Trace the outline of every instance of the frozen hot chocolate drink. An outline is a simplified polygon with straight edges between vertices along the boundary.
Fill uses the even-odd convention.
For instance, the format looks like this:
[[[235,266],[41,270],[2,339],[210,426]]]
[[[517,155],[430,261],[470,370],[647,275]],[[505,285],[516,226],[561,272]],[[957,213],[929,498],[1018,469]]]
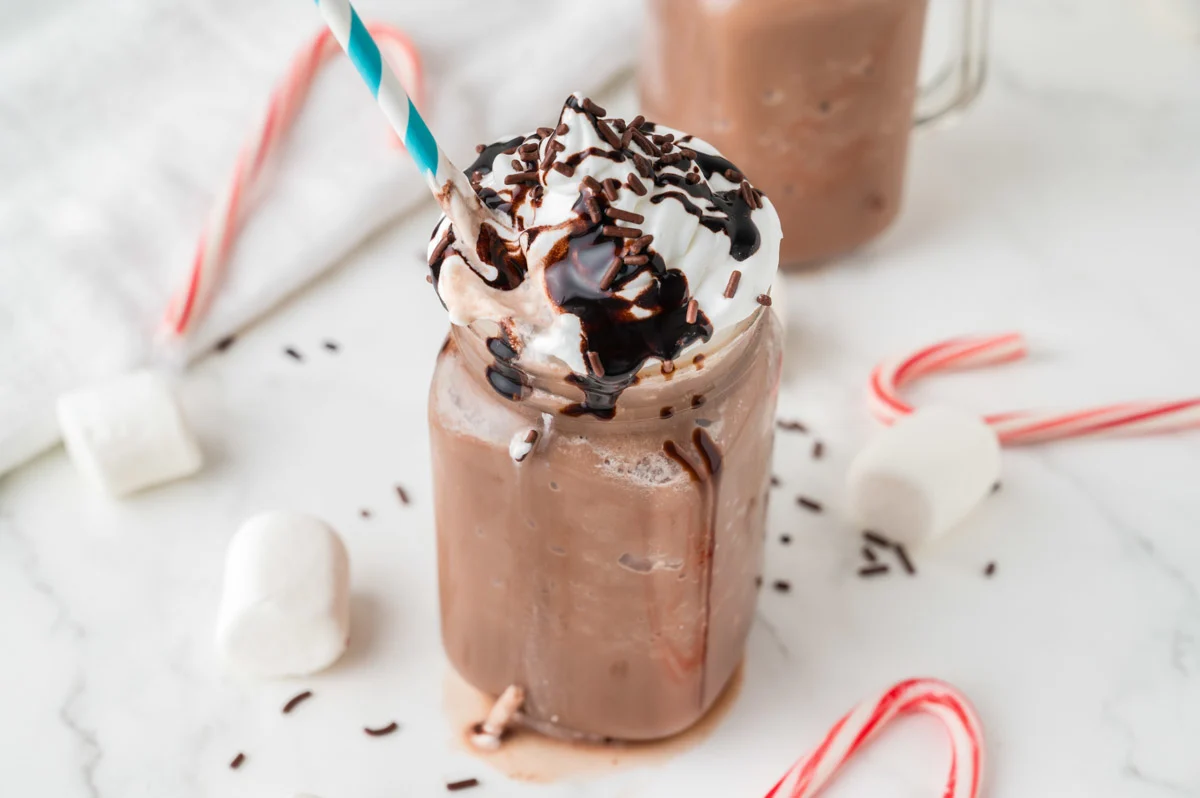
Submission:
[[[487,221],[467,232],[442,219],[428,250],[432,279],[454,325],[439,358],[430,397],[443,639],[450,660],[466,681],[496,696],[512,684],[525,690],[524,721],[538,730],[561,736],[637,740],[668,736],[696,722],[723,691],[741,658],[754,612],[760,569],[781,351],[779,327],[768,305],[782,235],[773,205],[708,143],[641,119],[617,120],[590,101],[573,95],[552,126],[483,146],[467,171],[480,198],[512,232],[502,235]]]

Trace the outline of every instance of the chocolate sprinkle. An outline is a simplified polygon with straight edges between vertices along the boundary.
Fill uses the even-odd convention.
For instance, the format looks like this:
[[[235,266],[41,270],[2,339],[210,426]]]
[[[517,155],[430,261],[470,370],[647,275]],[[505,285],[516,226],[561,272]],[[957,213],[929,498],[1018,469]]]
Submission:
[[[639,266],[647,264],[650,259],[648,255],[628,255],[623,258],[623,263],[628,265]]]
[[[627,179],[627,185],[637,196],[644,196],[648,193],[646,187],[636,175],[630,174]]]
[[[860,568],[857,573],[859,577],[866,578],[888,573],[890,569],[886,564],[876,564]]]
[[[644,178],[649,179],[653,177],[653,167],[650,161],[642,155],[634,153],[633,159],[635,167],[640,175]]]
[[[615,225],[604,225],[601,229],[601,233],[606,236],[617,238],[638,238],[642,236],[643,231],[636,228],[628,228]],[[695,323],[693,318],[689,323]]]
[[[603,377],[605,373],[599,355],[594,351],[589,350],[587,353],[587,359],[592,373],[599,377]]]
[[[798,505],[807,509],[813,512],[819,513],[823,511],[823,507],[819,502],[803,496],[797,496],[796,501]]]
[[[454,782],[447,783],[446,788],[449,791],[453,792],[476,787],[480,785],[479,779],[474,778],[470,778]]]
[[[364,508],[359,511],[360,516],[365,519],[369,519],[371,516],[371,510]]]
[[[901,565],[907,574],[912,575],[916,575],[916,570],[910,559],[904,546],[900,544],[894,544],[893,548],[896,553]]]
[[[311,691],[306,690],[294,696],[286,702],[282,709],[282,714],[289,714],[300,704],[314,695]],[[369,511],[365,511],[369,517]]]
[[[685,183],[692,185],[698,184],[700,182],[701,178],[699,174],[695,172],[688,172],[685,177]]]
[[[569,132],[569,125],[565,122],[561,122],[558,126],[555,131],[555,135],[564,135]]]
[[[741,273],[738,269],[731,272],[731,273],[723,294],[724,297],[728,299],[735,296],[741,277]]]
[[[685,319],[688,324],[695,324],[698,317],[698,301],[694,298],[689,300],[686,311]]]
[[[398,497],[402,504],[407,505],[410,503],[410,499],[405,489],[402,486],[398,485],[395,488]]]
[[[872,548],[868,546],[863,546],[861,550],[862,555],[867,561],[872,563],[877,562],[877,556]]]
[[[867,530],[868,531],[863,531],[862,535],[865,540],[872,544],[884,547],[891,548],[893,545],[891,541],[883,536],[875,532]]]
[[[536,129],[537,135],[541,138],[546,138],[552,135],[554,132],[552,128],[542,126]]]
[[[553,169],[568,178],[574,176],[575,168],[562,162],[557,162],[553,164]]]
[[[640,237],[630,243],[629,246],[635,250],[642,250],[649,246],[653,242],[654,238],[652,234],[648,234]]]
[[[995,574],[996,568],[996,564],[994,561],[987,564],[984,570],[984,575],[990,578]]]
[[[606,291],[610,289],[625,262],[619,259],[614,259],[602,277],[599,286],[601,290]]]
[[[300,352],[290,346],[284,349],[285,354],[299,362],[303,362],[303,357]]]
[[[791,589],[791,583],[785,580],[775,580],[771,586],[778,592],[783,593],[789,593]]]
[[[389,735],[399,730],[399,724],[394,721],[383,727],[377,728],[364,727],[363,731],[370,736],[377,737]]]
[[[674,372],[676,367],[673,360],[666,360],[662,362],[661,368],[661,372],[665,375],[670,374]]]
[[[793,420],[785,420],[781,419],[776,422],[777,428],[784,431],[807,433],[808,429],[803,423]]]
[[[527,433],[524,442],[530,444],[534,444],[538,439],[539,435],[538,431],[534,429],[530,429]]]
[[[603,119],[597,119],[595,123],[596,129],[609,145],[618,150],[622,148],[622,140]]]
[[[582,107],[588,112],[596,116],[601,117],[607,116],[607,111],[589,98],[584,98],[582,101]]]
[[[991,493],[997,493],[1001,488],[1002,483],[1000,481],[996,481],[993,485],[991,489]]]
[[[643,215],[613,207],[609,207],[605,209],[606,215],[615,220],[625,221],[637,224],[643,223],[646,219]]]
[[[790,545],[792,542],[792,537],[787,534],[782,534],[779,538],[780,543],[784,545]]]
[[[581,181],[583,185],[596,194],[600,194],[602,192],[603,188],[599,181],[591,175],[585,175]]]
[[[246,758],[244,753],[239,752],[232,760],[229,765],[230,769],[238,769],[244,762]]]
[[[585,201],[585,208],[588,214],[590,221],[594,224],[599,224],[602,220],[602,215],[599,204],[594,197],[588,197]]]
[[[782,485],[781,480],[777,476],[773,475],[770,478],[770,483],[771,487],[778,487]]]
[[[218,352],[223,352],[229,349],[236,341],[236,335],[228,335],[217,342],[213,348]]]
[[[772,299],[769,295],[764,293],[765,294],[759,294],[756,299],[759,304],[766,307],[770,307],[772,304]]]
[[[618,197],[618,193],[621,185],[615,178],[608,178],[603,181],[602,192],[606,198],[610,203],[616,201]]]
[[[506,176],[503,182],[507,185],[513,185],[521,183],[535,183],[539,181],[538,171],[527,171]]]
[[[727,169],[723,174],[724,177],[731,182],[736,183],[740,183],[744,180],[744,176],[741,172],[734,169]]]
[[[324,348],[328,351],[335,353],[339,351],[340,347],[335,341],[327,340],[323,342]]]
[[[819,440],[814,442],[811,454],[813,459],[821,459],[824,453],[824,443]]]

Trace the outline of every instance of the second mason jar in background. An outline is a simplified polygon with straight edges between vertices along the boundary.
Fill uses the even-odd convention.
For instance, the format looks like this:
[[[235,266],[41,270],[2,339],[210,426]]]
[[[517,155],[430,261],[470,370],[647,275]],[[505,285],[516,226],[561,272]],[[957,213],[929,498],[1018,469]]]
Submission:
[[[851,250],[885,230],[899,211],[912,120],[925,122],[966,106],[978,93],[982,80],[985,0],[963,0],[955,5],[963,14],[954,62],[922,90],[916,86],[928,0],[649,0],[650,22],[640,63],[642,102],[647,115],[711,141],[771,196],[784,226],[781,260],[785,267],[812,263]]]

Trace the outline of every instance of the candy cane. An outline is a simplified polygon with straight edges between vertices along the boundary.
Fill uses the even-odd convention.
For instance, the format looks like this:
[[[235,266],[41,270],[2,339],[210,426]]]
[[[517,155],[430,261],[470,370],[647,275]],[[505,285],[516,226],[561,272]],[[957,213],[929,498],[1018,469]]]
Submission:
[[[913,712],[922,712],[938,718],[946,728],[951,744],[951,760],[943,798],[976,798],[980,793],[984,762],[982,726],[968,699],[948,683],[930,679],[911,679],[897,684],[875,699],[861,703],[838,721],[814,750],[797,761],[764,798],[812,798],[830,781],[840,768],[897,716]]]
[[[319,33],[295,55],[287,73],[274,88],[265,114],[258,128],[244,144],[236,160],[231,177],[211,212],[208,223],[198,242],[186,282],[170,300],[164,321],[167,336],[183,336],[196,324],[211,300],[227,258],[242,215],[244,198],[261,174],[263,167],[293,122],[321,66],[341,49],[330,31],[326,29]],[[386,49],[392,63],[399,71],[403,82],[417,104],[421,103],[422,71],[419,53],[406,35],[398,29],[381,24],[367,26]],[[399,138],[391,133],[392,142],[399,145]]]
[[[1115,432],[1142,434],[1177,430],[1200,425],[1200,397],[1173,401],[1138,401],[1105,405],[1074,411],[1019,411],[988,415],[983,419],[994,428],[1003,443],[1013,445]],[[1000,335],[956,338],[941,342],[876,367],[870,379],[869,400],[873,414],[888,425],[915,409],[898,397],[899,389],[918,378],[934,372],[977,367],[1018,360],[1027,354],[1026,342],[1018,332]]]

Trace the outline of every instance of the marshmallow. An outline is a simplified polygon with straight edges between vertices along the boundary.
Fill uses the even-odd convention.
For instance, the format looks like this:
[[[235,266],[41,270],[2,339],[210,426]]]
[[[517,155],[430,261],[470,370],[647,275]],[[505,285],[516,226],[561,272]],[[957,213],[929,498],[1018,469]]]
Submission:
[[[850,509],[860,523],[904,544],[915,544],[935,538],[959,522],[990,493],[1000,474],[1000,444],[994,431],[979,417],[950,408],[921,409],[880,433],[852,462],[847,479]]]
[[[319,519],[299,513],[271,512],[249,518],[234,535],[227,549],[224,584],[215,639],[220,657],[230,668],[253,676],[276,677],[311,674],[329,666],[345,652],[349,640],[349,565],[345,546],[335,531]]]
[[[122,496],[144,488],[195,473],[202,466],[202,455],[184,420],[167,379],[154,371],[144,370],[60,396],[57,407],[59,423],[66,448],[77,469],[88,479],[114,496]]]

